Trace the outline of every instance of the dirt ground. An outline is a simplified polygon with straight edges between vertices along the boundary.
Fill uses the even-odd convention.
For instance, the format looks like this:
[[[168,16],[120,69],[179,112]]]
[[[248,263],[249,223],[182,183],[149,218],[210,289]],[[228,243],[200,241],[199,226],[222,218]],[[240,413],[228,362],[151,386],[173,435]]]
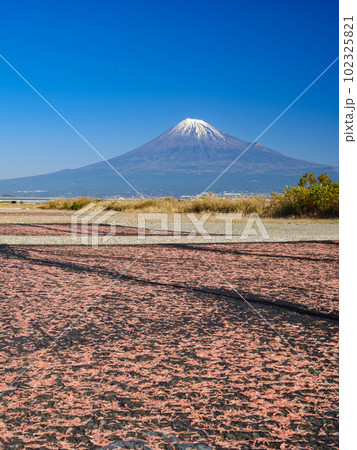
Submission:
[[[1,307],[0,346],[1,350],[0,445],[4,448],[97,449],[117,443],[115,448],[166,449],[307,449],[338,448],[338,244],[334,242],[277,243],[103,247],[0,246],[2,274],[0,283]]]

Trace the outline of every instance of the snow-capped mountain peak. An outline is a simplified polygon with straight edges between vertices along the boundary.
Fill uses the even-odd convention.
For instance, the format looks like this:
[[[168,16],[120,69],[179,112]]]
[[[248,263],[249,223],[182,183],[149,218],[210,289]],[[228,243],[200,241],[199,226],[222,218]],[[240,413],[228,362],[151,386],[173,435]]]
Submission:
[[[226,140],[225,134],[204,121],[203,120],[187,118],[179,123],[175,126],[162,135],[163,138],[186,138],[197,139],[200,143],[209,142],[213,142],[216,144],[224,144]]]
[[[201,120],[188,118],[138,148],[109,160],[110,168],[105,161],[76,169],[69,169],[54,173],[14,180],[0,180],[0,192],[13,195],[26,191],[46,191],[47,195],[58,197],[78,195],[106,196],[118,195],[119,191],[126,195],[133,195],[131,190],[111,168],[117,168],[139,191],[149,195],[170,195],[178,196],[199,193],[215,179],[219,173],[228,172],[214,184],[214,192],[269,192],[282,189],[287,185],[293,185],[304,172],[326,173],[334,179],[338,180],[338,168],[291,158],[259,144],[252,145],[216,128]],[[244,151],[244,156],[232,164]]]

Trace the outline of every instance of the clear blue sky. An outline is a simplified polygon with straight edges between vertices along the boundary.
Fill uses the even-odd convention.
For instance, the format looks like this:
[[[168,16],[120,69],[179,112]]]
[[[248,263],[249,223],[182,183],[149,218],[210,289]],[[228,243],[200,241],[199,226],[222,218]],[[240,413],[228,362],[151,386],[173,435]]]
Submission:
[[[2,2],[0,29],[1,54],[26,78],[106,157],[110,158],[136,148],[187,117],[205,120],[214,126],[244,140],[251,141],[310,83],[338,56],[338,4],[337,0],[253,1],[166,0],[96,1],[20,1]],[[0,59],[0,144],[1,152],[0,179],[37,174],[98,162],[99,157]],[[279,121],[260,141],[265,145],[290,156],[325,163],[338,165],[338,64],[334,65]]]

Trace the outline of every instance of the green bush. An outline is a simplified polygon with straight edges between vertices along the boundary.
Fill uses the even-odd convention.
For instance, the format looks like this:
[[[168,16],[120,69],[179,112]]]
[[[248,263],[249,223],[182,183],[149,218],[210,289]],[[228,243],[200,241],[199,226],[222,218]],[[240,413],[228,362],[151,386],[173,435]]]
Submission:
[[[282,194],[273,194],[273,200],[274,216],[287,217],[287,216],[306,217],[316,217],[321,218],[338,217],[339,213],[339,183],[334,181],[325,173],[321,174],[316,178],[313,173],[306,173],[303,177],[299,179],[298,186],[293,185],[284,189]]]
[[[74,201],[71,206],[71,209],[74,210],[78,210],[82,208],[82,206],[79,202],[75,201]]]

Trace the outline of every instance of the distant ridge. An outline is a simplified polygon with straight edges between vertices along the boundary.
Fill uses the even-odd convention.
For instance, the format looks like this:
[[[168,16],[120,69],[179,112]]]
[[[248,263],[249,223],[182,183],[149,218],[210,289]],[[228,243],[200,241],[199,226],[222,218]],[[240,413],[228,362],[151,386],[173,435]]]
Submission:
[[[250,145],[248,143],[217,129],[203,120],[187,118],[154,139],[134,150],[109,160],[110,164],[123,174],[138,191],[146,195],[168,195],[177,196],[200,193]],[[338,168],[322,164],[291,158],[257,143],[256,143],[212,186],[211,192],[221,193],[225,191],[238,192],[264,193],[281,190],[287,185],[295,183],[304,172],[328,173],[335,181],[338,177]],[[99,196],[122,195],[136,195],[130,187],[104,162],[101,162],[76,169],[68,169],[48,174],[8,180],[0,180],[0,195],[23,195],[24,191],[36,196],[35,191],[42,191],[42,195],[57,196],[71,196],[84,195]]]

